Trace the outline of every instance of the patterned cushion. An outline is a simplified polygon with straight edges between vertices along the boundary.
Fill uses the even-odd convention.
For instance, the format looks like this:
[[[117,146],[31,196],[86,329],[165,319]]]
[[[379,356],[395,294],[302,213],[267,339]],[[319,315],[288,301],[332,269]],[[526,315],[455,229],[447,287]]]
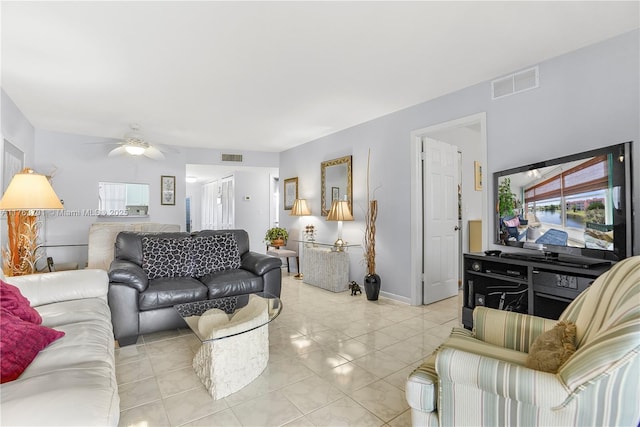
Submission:
[[[194,238],[194,248],[193,246],[195,276],[200,277],[213,272],[241,268],[240,255],[235,237],[232,233],[207,236],[199,236]]]
[[[30,302],[22,294],[18,288],[5,282],[0,279],[0,306],[7,311],[23,320],[36,324],[42,324],[42,319],[40,315],[35,309],[30,306]]]
[[[194,270],[192,255],[193,240],[189,237],[179,238],[147,237],[142,237],[143,260],[142,267],[149,279],[172,277],[188,277],[193,276]]]
[[[55,330],[50,328],[32,323],[15,316],[8,310],[0,307],[0,325],[2,332],[0,335],[0,362],[1,367],[0,382],[3,383],[17,379],[35,358],[41,350],[45,348],[52,342],[65,335],[64,332]]]

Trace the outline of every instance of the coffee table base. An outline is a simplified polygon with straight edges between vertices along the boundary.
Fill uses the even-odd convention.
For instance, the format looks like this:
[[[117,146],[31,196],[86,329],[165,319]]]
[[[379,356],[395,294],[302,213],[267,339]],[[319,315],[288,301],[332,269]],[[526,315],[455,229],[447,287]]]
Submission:
[[[193,368],[213,399],[219,399],[229,395],[241,389],[250,383],[262,373],[267,366],[269,355],[268,324],[254,330],[224,339],[203,343],[193,361]]]

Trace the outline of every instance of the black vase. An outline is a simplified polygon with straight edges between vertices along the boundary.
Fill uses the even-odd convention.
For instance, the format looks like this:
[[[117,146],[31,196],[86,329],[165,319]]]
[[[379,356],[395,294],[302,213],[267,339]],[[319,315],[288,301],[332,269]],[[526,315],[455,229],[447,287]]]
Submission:
[[[364,284],[366,295],[368,300],[373,301],[378,300],[380,290],[381,280],[380,276],[374,273],[372,274],[367,274],[364,279]]]

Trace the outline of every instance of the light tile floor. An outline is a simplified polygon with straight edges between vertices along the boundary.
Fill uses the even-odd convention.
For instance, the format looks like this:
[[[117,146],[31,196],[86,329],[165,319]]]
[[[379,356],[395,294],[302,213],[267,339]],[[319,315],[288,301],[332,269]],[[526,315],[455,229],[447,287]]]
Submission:
[[[270,325],[270,359],[267,368],[254,382],[238,392],[218,401],[211,399],[190,365],[200,343],[188,328],[142,336],[136,345],[116,349],[117,376],[121,402],[120,425],[144,427],[171,426],[410,426],[411,418],[404,394],[405,381],[409,373],[448,336],[452,327],[460,325],[459,296],[426,306],[415,307],[382,298],[375,302],[368,301],[364,295],[351,296],[350,292],[334,293],[305,284],[284,273],[282,288],[283,312]]]

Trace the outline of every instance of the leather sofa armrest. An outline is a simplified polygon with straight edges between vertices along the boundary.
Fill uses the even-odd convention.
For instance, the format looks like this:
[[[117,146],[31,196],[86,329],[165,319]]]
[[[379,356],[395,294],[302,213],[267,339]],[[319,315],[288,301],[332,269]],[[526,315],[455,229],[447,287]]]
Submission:
[[[112,262],[108,273],[110,282],[126,285],[137,290],[138,292],[142,292],[148,288],[148,277],[142,268],[133,262],[117,259]]]
[[[21,292],[30,302],[32,306],[36,306],[70,300],[89,298],[101,298],[106,300],[108,287],[108,279],[105,271],[96,269],[84,269],[18,276],[6,278],[7,282],[19,288]]]
[[[279,258],[253,252],[246,252],[241,259],[241,268],[249,271],[259,276],[264,276],[268,272],[274,269],[281,268],[282,262]]]

